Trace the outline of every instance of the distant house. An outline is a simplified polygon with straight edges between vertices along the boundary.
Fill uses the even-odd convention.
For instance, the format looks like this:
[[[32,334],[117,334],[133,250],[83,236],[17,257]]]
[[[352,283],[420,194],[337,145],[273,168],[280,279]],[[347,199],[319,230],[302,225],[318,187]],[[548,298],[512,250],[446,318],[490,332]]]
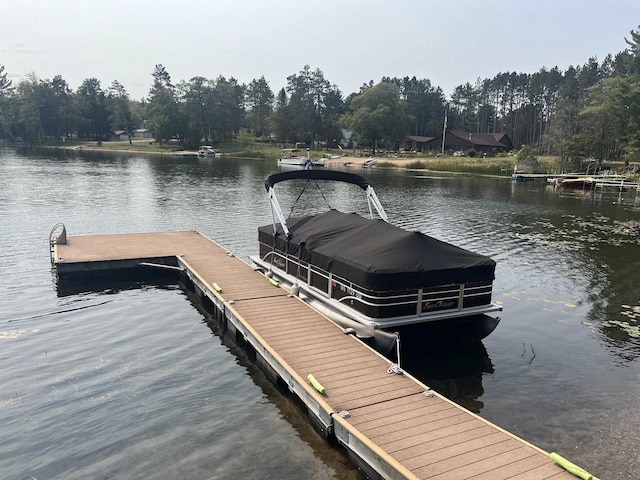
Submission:
[[[153,138],[153,136],[152,132],[148,129],[141,128],[139,129],[134,130],[133,135],[136,138]]]
[[[503,132],[495,133],[474,133],[452,130],[448,130],[445,135],[444,149],[446,152],[465,151],[471,149],[481,152],[501,152],[513,150],[513,145],[507,134]],[[442,135],[432,139],[425,144],[425,150],[438,152],[442,150]]]
[[[403,142],[401,146],[402,150],[411,151],[422,152],[429,149],[427,147],[428,142],[432,141],[435,137],[418,136],[406,135]]]
[[[112,140],[117,141],[127,141],[129,140],[129,136],[127,132],[123,130],[117,130],[112,133]]]

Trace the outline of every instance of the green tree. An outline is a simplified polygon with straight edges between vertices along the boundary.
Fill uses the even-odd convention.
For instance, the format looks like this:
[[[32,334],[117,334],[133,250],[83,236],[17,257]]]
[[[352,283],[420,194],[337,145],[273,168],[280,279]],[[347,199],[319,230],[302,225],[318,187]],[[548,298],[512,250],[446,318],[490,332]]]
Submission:
[[[42,124],[44,132],[48,136],[53,136],[56,144],[72,130],[77,113],[74,106],[74,100],[72,91],[66,81],[60,75],[56,75],[51,81],[45,80],[41,82],[42,107]]]
[[[131,114],[132,122],[132,127],[135,131],[136,128],[143,128],[146,120],[148,119],[148,102],[146,98],[143,97],[139,100],[130,100],[129,105]]]
[[[287,86],[286,88],[289,98],[287,106],[287,114],[290,118],[289,133],[288,140],[292,142],[299,142],[312,143],[315,135],[316,121],[316,110],[314,104],[314,93],[312,90],[312,73],[308,64],[307,64],[299,74],[294,74],[287,77]]]
[[[474,120],[476,115],[477,105],[477,96],[475,90],[468,81],[466,84],[455,87],[450,99],[450,107],[448,115],[448,121],[449,129],[454,130],[460,130],[468,132],[475,131],[474,124]]]
[[[12,106],[12,81],[7,78],[4,65],[0,65],[0,138],[2,138],[6,135],[13,139],[13,135],[11,129],[12,118],[11,114]]]
[[[216,80],[214,92],[214,102],[213,121],[216,137],[222,140],[230,140],[234,138],[240,130],[243,123],[244,109],[244,87],[238,84],[237,80],[233,78],[228,79],[220,77]]]
[[[7,72],[5,72],[5,67],[4,65],[0,65],[0,95],[7,95],[12,85],[12,81],[7,78]]]
[[[289,96],[285,109],[289,122],[287,128],[287,134],[286,139],[292,142],[302,141],[306,143],[318,145],[323,142],[328,145],[335,138],[338,127],[338,117],[345,109],[342,99],[342,95],[337,86],[331,84],[324,76],[323,72],[319,69],[313,70],[306,64],[299,74],[295,74],[288,77],[286,91]]]
[[[42,101],[41,84],[40,80],[35,73],[31,72],[17,85],[16,100],[16,111],[17,115],[16,122],[17,131],[19,136],[30,143],[35,142],[42,143],[44,134],[42,127],[41,115],[42,109]]]
[[[153,83],[149,93],[148,108],[148,124],[154,135],[156,140],[161,144],[168,141],[177,134],[179,129],[178,120],[178,106],[176,96],[175,88],[171,81],[170,76],[163,65],[157,64],[152,75],[153,79]]]
[[[627,158],[636,159],[640,158],[640,75],[627,75],[629,76],[607,78],[589,90],[586,107],[582,109],[580,113],[585,141],[591,141],[592,150],[596,151],[600,160],[620,153],[624,150]]]
[[[102,90],[101,85],[99,80],[95,78],[88,78],[83,81],[76,93],[76,105],[79,113],[78,124],[78,132],[80,136],[92,137],[98,140],[108,139],[111,131],[109,119],[111,113],[109,107],[106,92]]]
[[[630,37],[628,40],[625,36],[625,41],[628,46],[628,50],[629,56],[627,59],[628,65],[628,69],[629,73],[634,74],[640,74],[640,25],[637,30],[630,30]]]
[[[111,109],[110,122],[112,130],[123,130],[126,132],[129,139],[129,143],[132,144],[132,138],[133,122],[130,105],[129,95],[124,86],[118,81],[114,80],[111,84],[108,90],[108,97],[111,104]]]
[[[249,111],[251,120],[251,126],[256,136],[262,136],[267,134],[267,120],[272,112],[274,97],[273,93],[263,75],[260,79],[255,79],[250,82],[246,90],[246,105]]]
[[[286,141],[291,135],[290,119],[287,111],[288,103],[288,99],[285,88],[282,88],[278,93],[276,99],[275,107],[270,119],[270,124],[272,129],[276,134],[278,142],[284,147],[286,147]]]
[[[210,81],[203,77],[194,77],[188,82],[180,82],[177,87],[179,102],[179,129],[183,134],[185,144],[188,148],[197,147],[203,138],[205,144],[209,143],[209,139],[212,134],[213,112],[215,106],[214,85]]]
[[[350,106],[350,111],[344,118],[345,125],[354,130],[362,142],[368,142],[374,155],[379,145],[394,143],[401,139],[405,132],[410,131],[413,120],[406,112],[404,103],[401,99],[398,87],[388,82],[381,82],[373,87],[365,89],[362,93],[353,97]]]
[[[346,105],[342,97],[342,93],[338,90],[336,86],[332,86],[327,92],[324,98],[324,107],[321,112],[322,124],[322,135],[327,149],[334,148],[342,141],[342,132],[340,126],[340,119],[346,112]]]
[[[393,78],[389,79],[384,76],[382,80],[399,86],[401,98],[406,102],[406,110],[414,119],[412,134],[420,136],[436,136],[441,133],[445,107],[445,99],[441,88],[432,86],[430,80],[426,79],[417,79],[415,76],[411,78],[407,77],[401,78]]]

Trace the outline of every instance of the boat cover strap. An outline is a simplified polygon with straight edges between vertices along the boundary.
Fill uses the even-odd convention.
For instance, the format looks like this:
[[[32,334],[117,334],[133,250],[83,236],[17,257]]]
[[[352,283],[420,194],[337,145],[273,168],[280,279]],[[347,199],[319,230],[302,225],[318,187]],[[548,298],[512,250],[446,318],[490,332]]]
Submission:
[[[270,175],[265,181],[265,187],[267,191],[277,183],[288,180],[296,179],[317,180],[337,181],[354,184],[365,190],[369,187],[366,180],[359,175],[351,173],[329,170],[293,170],[291,171],[285,171]]]

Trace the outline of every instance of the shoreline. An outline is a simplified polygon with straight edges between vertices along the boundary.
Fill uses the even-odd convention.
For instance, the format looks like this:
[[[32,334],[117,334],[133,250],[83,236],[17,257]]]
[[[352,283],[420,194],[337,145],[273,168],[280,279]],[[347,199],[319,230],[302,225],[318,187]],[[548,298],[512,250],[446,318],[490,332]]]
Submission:
[[[374,168],[394,168],[408,170],[412,169],[457,174],[475,175],[497,177],[511,177],[516,162],[515,157],[493,157],[489,158],[473,157],[399,157],[373,156],[378,161]],[[3,142],[4,146],[25,147],[84,152],[99,152],[107,154],[144,155],[157,155],[171,157],[197,157],[197,152],[188,150],[172,150],[156,147],[158,149],[136,148],[136,144],[148,146],[150,139],[139,139],[131,145],[126,142],[106,142],[99,146],[94,142],[90,142],[73,145],[35,145],[31,146],[12,142]],[[330,168],[338,168],[361,169],[370,168],[364,163],[373,157],[347,155],[336,158],[324,158],[324,166]],[[260,158],[242,155],[243,152],[234,153],[218,152],[216,157],[234,157],[253,160],[261,162],[277,161],[277,157],[271,158]],[[547,172],[560,172],[560,166],[557,158],[549,157],[541,157],[546,158],[545,167]],[[315,151],[316,158],[323,153]]]
[[[92,152],[145,154],[162,155],[179,157],[186,156],[197,156],[197,151],[183,150],[151,150],[131,148],[113,148],[117,145],[110,145],[109,141],[100,146],[91,143],[70,146],[64,145],[39,145],[31,147],[33,148],[40,148],[73,151],[85,151]],[[339,158],[325,159],[325,166],[358,167],[363,167],[365,161],[373,157],[339,156]],[[416,157],[403,158],[385,157],[374,157],[380,163],[392,164],[394,167],[405,168],[408,163],[427,161],[428,159]],[[224,153],[217,153],[216,156],[229,156],[233,157],[235,155]],[[257,158],[254,160],[263,161],[267,161],[270,159]],[[144,143],[149,143],[146,138]]]

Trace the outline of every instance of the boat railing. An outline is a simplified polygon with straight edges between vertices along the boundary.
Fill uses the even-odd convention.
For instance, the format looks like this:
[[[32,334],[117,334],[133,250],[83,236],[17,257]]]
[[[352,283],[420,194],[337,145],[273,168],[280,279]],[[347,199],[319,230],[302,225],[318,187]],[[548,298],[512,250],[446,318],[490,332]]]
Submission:
[[[332,298],[341,303],[353,307],[354,304],[360,304],[363,308],[376,309],[392,309],[396,308],[406,311],[406,315],[414,315],[421,316],[435,313],[462,311],[470,307],[477,307],[474,298],[484,297],[488,300],[480,303],[490,303],[493,288],[491,282],[484,282],[477,284],[454,284],[392,292],[383,292],[377,293],[368,291],[348,280],[302,261],[291,255],[285,255],[276,251],[270,251],[265,255],[264,260],[296,278],[305,282],[307,288],[311,289],[328,298]]]

